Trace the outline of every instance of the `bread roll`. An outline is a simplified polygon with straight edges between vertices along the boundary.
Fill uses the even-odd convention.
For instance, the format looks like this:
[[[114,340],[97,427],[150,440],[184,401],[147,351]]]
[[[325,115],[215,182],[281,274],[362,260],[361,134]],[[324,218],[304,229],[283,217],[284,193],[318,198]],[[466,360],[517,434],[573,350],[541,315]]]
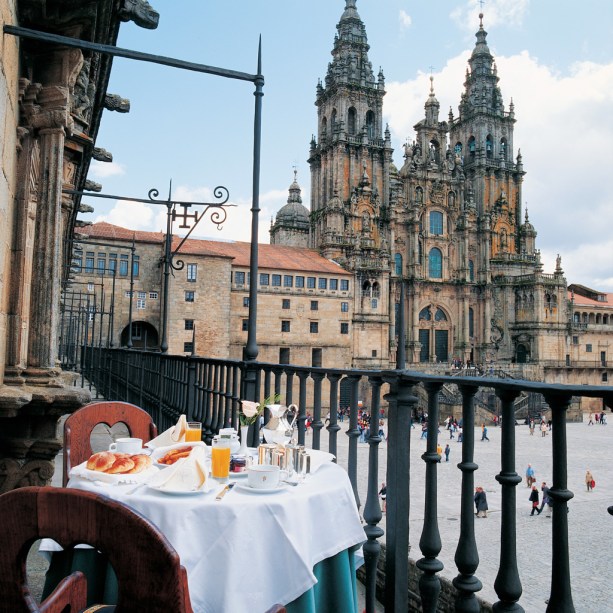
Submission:
[[[114,454],[110,452],[106,451],[102,451],[94,454],[89,458],[86,465],[87,469],[103,472],[112,467],[115,462],[116,458]]]
[[[145,470],[151,466],[152,462],[151,457],[147,455],[143,454],[139,454],[135,455],[132,455],[130,459],[134,462],[134,467],[130,470],[129,470],[124,474],[132,474],[139,473]]]

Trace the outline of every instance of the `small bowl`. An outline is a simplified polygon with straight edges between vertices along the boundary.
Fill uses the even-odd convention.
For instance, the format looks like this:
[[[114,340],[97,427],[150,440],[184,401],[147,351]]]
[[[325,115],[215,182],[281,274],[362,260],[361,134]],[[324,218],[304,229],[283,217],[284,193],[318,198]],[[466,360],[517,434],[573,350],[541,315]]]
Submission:
[[[280,482],[280,467],[275,465],[254,465],[247,468],[247,481],[250,488],[257,489],[270,489],[278,487]]]

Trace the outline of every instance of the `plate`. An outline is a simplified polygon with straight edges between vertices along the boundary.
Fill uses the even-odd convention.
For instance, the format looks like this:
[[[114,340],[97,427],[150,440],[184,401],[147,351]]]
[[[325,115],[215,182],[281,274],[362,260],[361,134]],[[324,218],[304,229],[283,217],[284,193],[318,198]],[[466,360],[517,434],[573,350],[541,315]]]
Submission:
[[[245,483],[237,483],[234,489],[243,492],[253,494],[270,494],[282,492],[288,489],[284,484],[282,484],[275,488],[266,488],[268,489],[260,488],[254,488]]]
[[[201,489],[197,490],[177,490],[165,488],[148,484],[147,485],[149,488],[164,494],[176,496],[187,496],[202,495],[208,493],[207,491]]]
[[[232,479],[243,479],[247,477],[247,471],[242,471],[244,472],[230,472],[229,474],[229,478]]]
[[[151,455],[152,459],[156,467],[163,469],[175,464],[163,464],[158,462],[164,455],[173,449],[180,448],[200,446],[205,446],[205,454],[206,452],[206,444],[199,442],[184,442],[165,447],[161,447],[154,449]]]

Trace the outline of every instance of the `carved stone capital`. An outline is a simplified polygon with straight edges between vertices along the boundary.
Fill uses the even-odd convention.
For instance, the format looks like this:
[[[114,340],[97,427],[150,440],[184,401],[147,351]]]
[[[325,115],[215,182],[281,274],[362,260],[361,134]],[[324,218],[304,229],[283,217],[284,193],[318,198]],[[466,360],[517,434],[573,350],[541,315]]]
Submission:
[[[55,468],[54,461],[38,459],[19,461],[12,458],[0,458],[0,494],[16,488],[30,486],[44,486],[49,485],[53,476]],[[58,447],[62,447],[61,446],[58,440]]]

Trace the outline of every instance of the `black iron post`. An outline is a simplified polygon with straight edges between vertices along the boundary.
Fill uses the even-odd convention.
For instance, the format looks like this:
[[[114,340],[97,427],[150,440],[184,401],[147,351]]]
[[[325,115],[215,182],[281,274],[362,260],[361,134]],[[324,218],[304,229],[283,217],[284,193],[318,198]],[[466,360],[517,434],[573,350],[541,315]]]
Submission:
[[[129,350],[133,347],[132,336],[132,321],[133,315],[134,271],[135,247],[134,235],[133,237],[131,249],[130,272],[130,285],[129,310],[128,333],[128,339],[127,346]]]
[[[114,314],[115,302],[116,280],[116,269],[112,269],[113,276],[112,281],[112,289],[110,310],[109,317],[109,332],[107,338],[107,346],[112,348],[114,344]]]
[[[406,362],[406,351],[405,347],[406,339],[406,327],[404,311],[405,306],[404,303],[404,281],[401,277],[400,282],[400,291],[398,315],[398,321],[396,322],[397,330],[397,352],[396,369],[404,370]]]
[[[172,238],[172,214],[174,206],[170,199],[170,192],[167,204],[167,224],[165,242],[165,246],[163,262],[163,302],[162,325],[162,337],[160,347],[162,353],[167,353],[168,349],[167,329],[168,317],[169,291],[169,283],[171,260],[171,254],[172,250],[171,246]]]

